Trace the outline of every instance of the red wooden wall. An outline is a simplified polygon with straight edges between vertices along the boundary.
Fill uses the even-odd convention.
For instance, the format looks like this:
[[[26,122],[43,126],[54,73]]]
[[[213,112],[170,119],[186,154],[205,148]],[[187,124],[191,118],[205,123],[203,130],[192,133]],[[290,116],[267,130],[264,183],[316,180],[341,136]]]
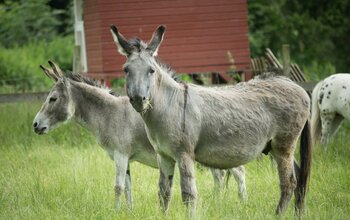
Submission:
[[[120,31],[126,38],[139,37],[145,41],[149,40],[153,32],[159,24],[165,24],[167,28],[163,42],[158,52],[160,58],[175,69],[179,73],[210,72],[227,72],[229,64],[227,57],[227,50],[231,52],[235,60],[235,64],[238,70],[249,70],[250,53],[248,39],[247,0],[128,0],[85,0],[83,8],[88,68],[88,73],[96,78],[114,78],[118,76],[123,76],[122,67],[126,59],[118,53],[113,41],[109,28],[111,24],[117,25]]]

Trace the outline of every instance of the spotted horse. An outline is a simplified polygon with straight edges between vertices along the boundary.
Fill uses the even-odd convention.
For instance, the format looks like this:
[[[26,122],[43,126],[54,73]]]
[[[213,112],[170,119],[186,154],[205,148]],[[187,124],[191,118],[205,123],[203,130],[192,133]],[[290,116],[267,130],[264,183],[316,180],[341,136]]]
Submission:
[[[330,76],[326,78],[317,84],[314,89],[312,95],[312,107],[311,128],[313,136],[316,141],[320,140],[322,146],[327,146],[331,138],[335,133],[340,126],[344,119],[350,120],[350,74],[344,73],[339,73]]]

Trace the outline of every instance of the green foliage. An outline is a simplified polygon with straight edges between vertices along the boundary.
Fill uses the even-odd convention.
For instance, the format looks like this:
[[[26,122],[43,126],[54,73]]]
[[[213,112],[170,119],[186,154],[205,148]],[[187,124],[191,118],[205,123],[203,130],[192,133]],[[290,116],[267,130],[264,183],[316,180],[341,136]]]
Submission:
[[[48,91],[52,82],[46,77],[44,75],[39,67],[40,64],[47,65],[47,61],[50,59],[60,64],[63,70],[72,70],[73,52],[73,36],[67,36],[65,37],[58,37],[49,42],[43,41],[34,42],[21,47],[5,48],[0,46],[0,92],[34,91]]]
[[[126,80],[125,78],[115,78],[117,79],[112,79],[111,82],[111,87],[118,88],[123,88],[125,86]]]
[[[39,67],[40,64],[47,64],[47,60],[51,59],[61,65],[63,69],[72,69],[73,41],[72,31],[73,25],[72,10],[62,10],[54,9],[48,4],[52,1],[46,0],[32,0],[22,1],[18,0],[12,1],[5,0],[0,2],[0,93],[8,92],[31,91],[47,91],[51,82],[43,76]],[[72,3],[64,3],[68,8],[72,8]]]
[[[57,28],[61,23],[57,16],[64,11],[54,10],[47,5],[48,0],[27,0],[25,1],[6,1],[2,4],[0,4],[0,44],[4,47],[11,47],[17,45],[21,46],[29,42],[45,40],[52,40],[57,34]]]
[[[29,104],[21,104],[0,104],[0,219],[188,219],[186,208],[182,205],[178,170],[175,171],[173,196],[170,205],[169,213],[165,216],[161,211],[158,205],[158,181],[159,171],[137,163],[131,163],[131,172],[133,187],[134,207],[133,211],[123,208],[117,213],[114,208],[114,164],[89,133],[74,123],[65,124],[46,135],[36,135],[32,129],[32,121],[40,107],[41,103]],[[249,197],[247,203],[240,203],[237,194],[237,186],[232,177],[228,187],[219,195],[214,194],[212,177],[208,169],[196,169],[196,180],[199,197],[195,219],[281,219],[274,213],[279,197],[279,185],[276,165],[271,162],[268,157],[264,156],[260,160],[249,163],[246,167],[246,183]],[[349,192],[350,172],[350,149],[344,146],[349,142],[350,123],[346,123],[341,128],[327,150],[318,146],[314,147],[311,177],[307,195],[307,209],[302,219],[347,219],[350,215],[350,196]],[[289,205],[285,219],[295,219],[293,201]]]
[[[187,82],[188,83],[192,83],[192,79],[189,75],[185,74],[182,74],[180,77],[181,81]]]
[[[337,72],[348,72],[350,61],[350,47],[347,47],[350,31],[350,18],[348,15],[350,8],[350,0],[323,1],[315,0],[308,1],[264,0],[248,1],[249,15],[249,35],[252,56],[260,56],[265,48],[270,48],[275,52],[281,50],[281,45],[287,43],[291,45],[291,57],[299,64],[304,67],[316,63],[322,66],[327,66],[331,65],[335,66]],[[331,72],[327,75],[335,73]]]
[[[335,69],[334,65],[329,62],[326,62],[321,64],[314,60],[308,65],[304,66],[303,71],[307,73],[308,73],[309,79],[307,80],[316,81],[322,80],[331,74],[336,73],[336,69]]]

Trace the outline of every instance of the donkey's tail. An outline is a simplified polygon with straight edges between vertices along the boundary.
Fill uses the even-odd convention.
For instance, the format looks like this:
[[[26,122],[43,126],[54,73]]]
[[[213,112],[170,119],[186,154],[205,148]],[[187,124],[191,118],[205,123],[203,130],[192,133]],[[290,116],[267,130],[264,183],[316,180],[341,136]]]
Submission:
[[[322,83],[320,81],[315,87],[313,90],[312,95],[311,115],[311,134],[313,138],[314,143],[312,144],[316,144],[320,139],[321,135],[321,126],[320,111],[319,107],[318,102],[319,91]]]
[[[302,131],[300,141],[300,168],[299,170],[296,166],[297,171],[296,175],[298,176],[297,180],[297,186],[295,194],[296,209],[299,211],[302,211],[305,205],[305,199],[307,187],[307,185],[309,181],[311,171],[312,155],[312,150],[313,146],[312,135],[310,127],[310,123],[308,119]]]

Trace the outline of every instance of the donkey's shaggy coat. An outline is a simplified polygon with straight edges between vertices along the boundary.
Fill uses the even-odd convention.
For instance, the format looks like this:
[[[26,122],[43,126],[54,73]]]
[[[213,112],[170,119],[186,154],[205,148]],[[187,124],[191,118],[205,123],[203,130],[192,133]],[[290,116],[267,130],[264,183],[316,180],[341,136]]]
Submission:
[[[165,31],[165,26],[159,26],[148,44],[141,42],[137,44],[131,43],[122,36],[116,27],[112,25],[111,30],[119,51],[128,58],[124,66],[126,74],[127,93],[135,110],[140,112],[147,128],[148,137],[155,148],[158,155],[158,162],[160,167],[159,192],[161,204],[167,210],[171,192],[173,175],[176,162],[180,171],[182,198],[185,203],[194,204],[197,193],[195,181],[194,166],[194,160],[211,167],[223,169],[239,166],[245,164],[254,159],[263,151],[267,143],[271,143],[271,152],[277,162],[280,181],[281,195],[277,213],[282,213],[286,208],[295,189],[296,201],[296,207],[300,210],[304,204],[306,184],[310,174],[311,148],[308,121],[310,106],[310,100],[304,89],[285,77],[266,77],[262,79],[255,79],[246,83],[220,88],[207,88],[190,84],[186,85],[178,83],[169,76],[168,69],[158,63],[155,58]],[[296,141],[302,132],[301,155],[301,170],[294,162],[294,153]]]

